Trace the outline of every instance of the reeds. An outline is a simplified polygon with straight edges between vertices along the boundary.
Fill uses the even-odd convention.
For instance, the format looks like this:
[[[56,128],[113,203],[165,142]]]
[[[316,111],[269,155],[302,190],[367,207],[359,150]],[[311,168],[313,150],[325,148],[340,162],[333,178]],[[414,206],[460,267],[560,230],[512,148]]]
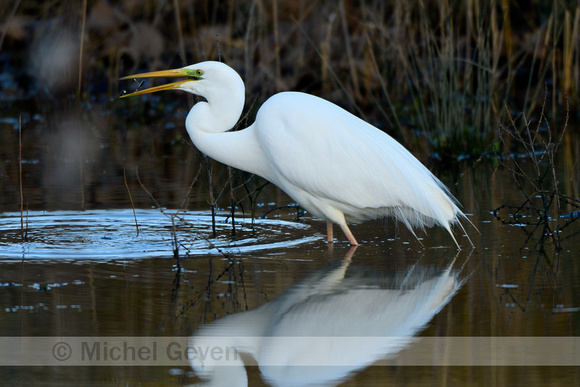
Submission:
[[[408,44],[396,43],[402,69],[408,81],[408,90],[412,99],[413,115],[410,119],[426,138],[430,149],[443,158],[450,156],[456,158],[460,153],[479,153],[489,140],[492,116],[496,101],[493,96],[498,75],[498,64],[501,52],[502,35],[497,26],[496,8],[493,3],[474,10],[469,7],[465,9],[465,25],[469,27],[465,35],[460,35],[457,18],[457,11],[453,10],[447,2],[442,2],[437,23],[433,22],[424,3],[418,1],[420,10],[417,15],[416,27],[407,34],[413,36]],[[475,1],[475,7],[480,7],[479,3]]]
[[[503,100],[514,101],[529,116],[547,81],[552,85],[551,95],[559,96],[558,90],[565,90],[572,99],[580,82],[578,42],[580,12],[576,4],[537,0],[526,10],[507,0],[473,1],[458,1],[411,0],[403,2],[362,1],[356,2],[321,0],[314,5],[304,1],[281,0],[272,2],[248,0],[222,2],[183,0],[174,0],[161,6],[158,2],[144,1],[139,7],[130,2],[83,4],[76,11],[81,15],[77,97],[81,96],[81,84],[109,78],[109,96],[117,95],[114,85],[117,75],[142,68],[156,69],[220,58],[235,67],[245,79],[249,97],[260,96],[260,103],[274,93],[285,90],[300,90],[320,95],[345,107],[415,148],[446,158],[480,153],[493,138],[495,122],[503,117]],[[20,10],[13,9],[7,23],[18,18]],[[35,7],[26,1],[19,7],[28,11]],[[71,9],[61,6],[60,12],[70,18]],[[9,41],[12,36],[6,26],[1,32]],[[38,3],[38,12],[49,12]],[[59,28],[58,22],[47,28]]]

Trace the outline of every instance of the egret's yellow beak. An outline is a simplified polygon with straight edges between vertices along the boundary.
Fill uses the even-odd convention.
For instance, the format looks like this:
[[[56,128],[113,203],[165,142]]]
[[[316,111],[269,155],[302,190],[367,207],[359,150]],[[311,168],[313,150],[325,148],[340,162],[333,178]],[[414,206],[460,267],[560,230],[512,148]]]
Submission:
[[[202,79],[189,69],[182,68],[176,69],[157,71],[127,76],[120,78],[120,80],[124,80],[140,78],[169,77],[189,77],[189,79],[183,80],[149,88],[122,95],[121,98],[145,94],[165,90],[179,89],[182,84],[189,81]]]

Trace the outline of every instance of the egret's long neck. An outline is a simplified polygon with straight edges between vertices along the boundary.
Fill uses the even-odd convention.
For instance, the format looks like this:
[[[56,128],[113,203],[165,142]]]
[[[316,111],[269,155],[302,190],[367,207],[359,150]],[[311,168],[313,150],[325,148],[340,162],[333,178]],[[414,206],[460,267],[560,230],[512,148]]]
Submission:
[[[228,132],[235,125],[241,114],[244,102],[244,96],[224,95],[212,98],[205,102],[199,102],[191,110],[186,119],[186,128],[195,146],[203,153],[220,162],[238,169],[264,176],[264,169],[267,164],[264,159],[263,153],[256,136],[254,125],[240,131]]]

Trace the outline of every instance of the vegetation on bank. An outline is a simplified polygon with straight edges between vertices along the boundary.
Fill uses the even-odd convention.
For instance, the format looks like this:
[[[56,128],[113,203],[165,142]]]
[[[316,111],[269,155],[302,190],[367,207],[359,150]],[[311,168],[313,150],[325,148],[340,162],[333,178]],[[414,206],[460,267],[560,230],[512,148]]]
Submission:
[[[524,1],[492,0],[452,1],[412,0],[403,2],[327,0],[313,2],[289,0],[271,1],[260,0],[198,1],[191,0],[157,1],[81,1],[75,2],[22,0],[1,3],[0,58],[5,81],[1,95],[24,93],[52,97],[72,96],[84,103],[106,102],[119,93],[118,77],[132,72],[176,67],[205,60],[222,60],[241,72],[247,86],[248,106],[257,98],[257,107],[269,96],[282,90],[300,90],[319,95],[335,102],[390,133],[411,148],[447,159],[481,154],[494,140],[498,123],[505,119],[504,103],[531,118],[543,98],[542,94],[547,86],[550,97],[547,111],[561,112],[564,91],[575,102],[580,80],[578,42],[579,10],[575,1]]]

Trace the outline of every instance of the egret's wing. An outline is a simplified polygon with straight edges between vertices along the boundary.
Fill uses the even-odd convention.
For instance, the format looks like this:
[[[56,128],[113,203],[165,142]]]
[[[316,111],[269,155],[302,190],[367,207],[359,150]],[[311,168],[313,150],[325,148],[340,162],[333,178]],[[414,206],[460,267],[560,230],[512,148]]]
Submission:
[[[330,102],[304,93],[280,93],[268,100],[260,110],[256,121],[258,138],[277,176],[272,176],[270,180],[281,179],[286,181],[274,181],[284,189],[291,185],[318,197],[344,205],[341,211],[352,217],[364,218],[373,211],[395,216],[409,226],[440,224],[447,228],[460,211],[442,183],[408,151],[388,135]]]

